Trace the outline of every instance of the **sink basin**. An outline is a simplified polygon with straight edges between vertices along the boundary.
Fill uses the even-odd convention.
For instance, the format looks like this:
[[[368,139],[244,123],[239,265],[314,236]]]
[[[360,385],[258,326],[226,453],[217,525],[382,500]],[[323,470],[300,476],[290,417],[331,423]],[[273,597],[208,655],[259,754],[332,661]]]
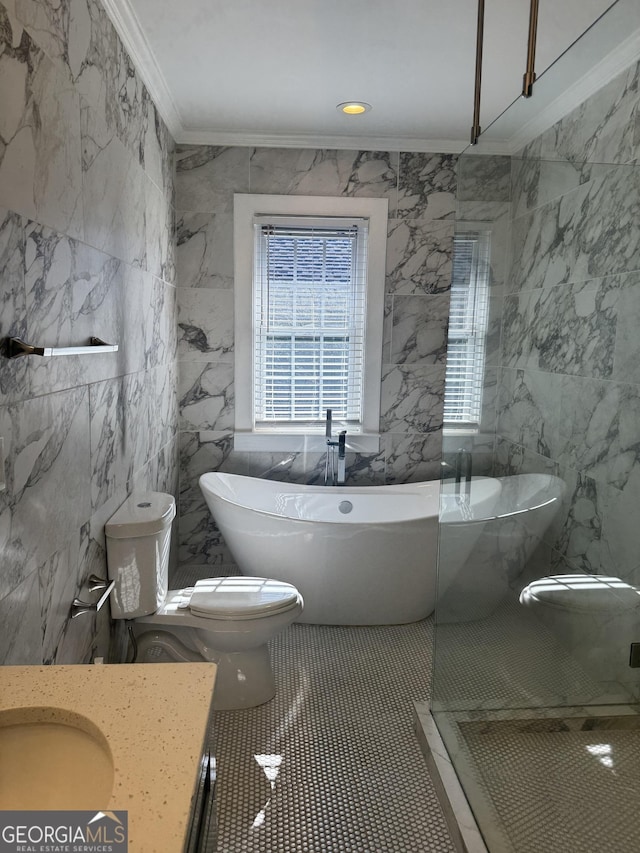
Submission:
[[[112,757],[107,741],[98,728],[87,718],[67,710],[51,707],[28,707],[3,711],[0,717],[0,809],[92,809],[101,810],[106,808],[113,788],[114,770]]]

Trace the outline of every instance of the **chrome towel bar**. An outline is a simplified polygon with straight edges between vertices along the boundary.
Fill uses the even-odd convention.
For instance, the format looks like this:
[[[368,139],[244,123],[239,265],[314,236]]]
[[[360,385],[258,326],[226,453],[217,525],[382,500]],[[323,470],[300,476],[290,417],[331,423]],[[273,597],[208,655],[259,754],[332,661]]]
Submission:
[[[43,357],[47,357],[90,354],[113,352],[118,351],[118,345],[109,344],[96,337],[91,337],[88,345],[73,347],[37,347],[29,344],[18,338],[8,338],[7,354],[9,358],[16,358],[27,355],[35,355]]]

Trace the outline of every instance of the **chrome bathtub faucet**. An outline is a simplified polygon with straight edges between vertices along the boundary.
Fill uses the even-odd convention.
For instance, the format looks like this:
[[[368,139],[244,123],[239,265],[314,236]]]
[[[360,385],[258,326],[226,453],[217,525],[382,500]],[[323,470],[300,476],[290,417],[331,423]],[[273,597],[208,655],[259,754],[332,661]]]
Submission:
[[[332,439],[332,409],[326,409],[326,430],[325,430],[327,450],[325,462],[325,470],[324,485],[344,485],[346,476],[346,439],[347,431],[343,430],[339,433],[337,442]],[[337,450],[337,461],[336,458],[336,448]]]

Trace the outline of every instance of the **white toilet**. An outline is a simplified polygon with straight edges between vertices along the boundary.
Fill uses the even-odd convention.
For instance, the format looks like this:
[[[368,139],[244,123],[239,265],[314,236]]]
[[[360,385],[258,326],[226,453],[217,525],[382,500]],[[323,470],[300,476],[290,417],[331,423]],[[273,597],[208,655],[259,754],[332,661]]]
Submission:
[[[254,707],[271,699],[276,693],[267,642],[299,617],[303,608],[302,596],[293,585],[269,579],[250,577],[223,577],[199,580],[193,588],[168,591],[168,572],[171,525],[176,513],[174,497],[167,494],[153,492],[135,495],[127,499],[105,526],[109,578],[116,581],[110,601],[112,618],[132,620],[138,648],[136,660],[140,662],[212,661],[218,665],[213,705],[215,709],[226,710]]]
[[[617,577],[583,574],[558,575],[540,578],[528,584],[520,593],[520,603],[532,609],[544,624],[554,632],[560,641],[594,678],[600,681],[617,683],[628,689],[637,690],[640,680],[639,669],[629,667],[630,644],[640,641],[640,590]]]

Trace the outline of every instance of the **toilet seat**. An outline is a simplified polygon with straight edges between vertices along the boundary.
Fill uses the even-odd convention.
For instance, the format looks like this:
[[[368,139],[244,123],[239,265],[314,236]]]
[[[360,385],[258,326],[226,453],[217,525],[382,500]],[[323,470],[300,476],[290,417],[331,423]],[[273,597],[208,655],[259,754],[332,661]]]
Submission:
[[[520,602],[525,605],[538,604],[558,609],[593,613],[609,611],[616,612],[623,610],[630,610],[640,607],[640,591],[619,578],[601,575],[577,574],[567,574],[542,578],[532,582],[523,589],[520,595]]]
[[[300,602],[299,592],[293,585],[271,579],[245,576],[208,578],[196,582],[187,606],[193,615],[210,619],[233,620],[254,619],[283,613],[296,607]]]

